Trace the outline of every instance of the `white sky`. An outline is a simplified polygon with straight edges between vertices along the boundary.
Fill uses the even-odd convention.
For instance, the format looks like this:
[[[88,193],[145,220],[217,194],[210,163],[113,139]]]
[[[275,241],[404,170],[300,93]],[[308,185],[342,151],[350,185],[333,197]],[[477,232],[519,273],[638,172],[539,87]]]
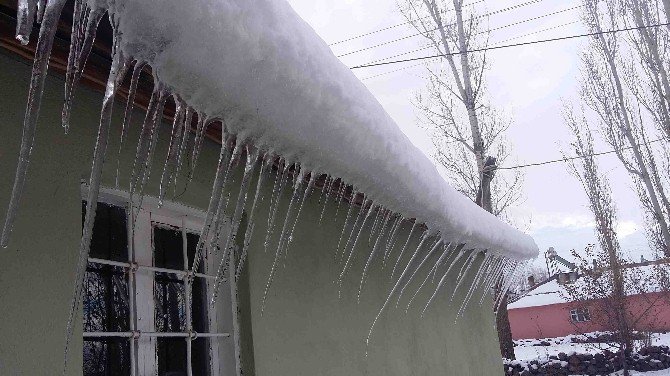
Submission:
[[[489,92],[494,105],[512,117],[514,122],[507,135],[514,147],[514,153],[520,164],[559,159],[561,146],[569,143],[570,135],[562,120],[562,99],[576,102],[579,76],[580,50],[585,40],[575,39],[498,50],[487,52],[491,68],[487,75]],[[568,174],[564,163],[525,168],[525,202],[514,208],[513,215],[517,223],[534,237],[542,252],[553,245],[560,254],[568,255],[571,248],[582,249],[589,243],[595,243],[592,217],[588,209],[585,195],[577,180]],[[288,0],[296,11],[328,44],[404,22],[396,7],[396,0]],[[414,94],[424,87],[423,68],[419,66],[363,81],[414,144],[429,156],[433,148],[425,130],[419,127],[411,100]],[[651,258],[641,226],[641,212],[629,178],[614,155],[599,158],[601,168],[609,177],[618,210],[620,242],[637,259],[641,253]],[[550,28],[554,29],[508,41],[512,43],[584,33],[577,9],[493,32],[490,39],[492,43]],[[579,5],[579,0],[545,0],[518,9],[490,16],[489,27],[495,28]],[[342,57],[343,64],[354,66],[419,48],[420,38],[411,38],[400,42]],[[338,55],[415,33],[409,26],[402,26],[380,33],[332,46],[333,52]],[[476,5],[476,12],[482,14],[522,3],[527,0],[488,1]],[[402,64],[353,70],[361,79],[417,63]],[[403,58],[430,54],[429,50],[408,55]],[[606,144],[596,144],[597,150],[609,150]]]

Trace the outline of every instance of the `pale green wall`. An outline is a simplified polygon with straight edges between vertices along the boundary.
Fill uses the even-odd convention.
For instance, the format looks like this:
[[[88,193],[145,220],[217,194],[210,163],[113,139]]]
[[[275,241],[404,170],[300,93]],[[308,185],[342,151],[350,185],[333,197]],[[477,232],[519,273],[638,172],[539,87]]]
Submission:
[[[482,308],[474,302],[463,318],[454,324],[458,303],[447,305],[451,292],[447,289],[423,318],[419,317],[417,304],[406,315],[403,309],[390,308],[377,324],[366,359],[364,342],[368,329],[390,286],[388,268],[382,271],[379,263],[374,263],[359,305],[355,298],[368,240],[364,230],[351,270],[347,276],[339,300],[336,282],[341,265],[332,259],[346,211],[343,207],[334,221],[335,206],[328,207],[323,225],[318,225],[319,210],[316,194],[309,199],[303,212],[286,260],[281,261],[262,316],[260,304],[274,253],[274,241],[265,255],[263,251],[270,187],[265,188],[263,202],[256,214],[256,231],[250,250],[248,291],[241,291],[248,297],[245,333],[252,333],[253,341],[245,341],[245,357],[253,360],[253,367],[247,365],[247,374],[269,375],[496,375],[502,372],[489,301]],[[68,310],[70,302],[76,256],[81,228],[80,181],[88,178],[102,95],[83,88],[77,91],[70,135],[64,135],[59,122],[63,93],[62,77],[49,76],[47,82],[27,186],[9,248],[0,252],[0,375],[52,375],[60,371]],[[30,68],[25,62],[0,54],[0,177],[0,211],[4,216],[16,164]],[[194,182],[179,200],[192,206],[206,208],[218,152],[216,145],[206,141]],[[132,164],[138,131],[143,114],[135,114],[125,154],[122,158],[122,188],[127,186],[127,171]],[[71,375],[81,374],[81,329],[79,325],[72,342]],[[109,151],[116,151],[123,104],[117,103]],[[161,166],[169,130],[164,126],[154,166]],[[104,184],[112,187],[116,155],[111,152]],[[155,196],[157,188],[157,167],[147,192]],[[280,209],[275,227],[282,228],[285,210]],[[423,304],[427,298],[428,288],[416,301]],[[407,252],[413,251],[418,239],[414,239]],[[287,191],[282,206],[286,206],[289,196]]]

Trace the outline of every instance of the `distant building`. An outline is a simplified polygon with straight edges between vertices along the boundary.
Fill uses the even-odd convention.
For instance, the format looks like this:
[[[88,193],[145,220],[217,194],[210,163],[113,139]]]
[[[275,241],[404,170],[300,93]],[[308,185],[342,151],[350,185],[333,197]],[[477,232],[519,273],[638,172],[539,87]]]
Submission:
[[[559,272],[543,282],[533,285],[530,290],[508,306],[509,318],[512,331],[513,339],[550,338],[599,331],[613,330],[595,316],[594,308],[598,303],[597,299],[588,303],[571,301],[564,286],[576,281],[579,277],[576,271],[570,272]],[[661,332],[670,330],[670,298],[667,292],[650,285],[645,287],[648,292],[641,294],[632,294],[628,296],[627,306],[631,308],[631,317],[640,317],[639,321],[635,323],[635,330]],[[652,261],[627,266],[643,273],[650,273]]]

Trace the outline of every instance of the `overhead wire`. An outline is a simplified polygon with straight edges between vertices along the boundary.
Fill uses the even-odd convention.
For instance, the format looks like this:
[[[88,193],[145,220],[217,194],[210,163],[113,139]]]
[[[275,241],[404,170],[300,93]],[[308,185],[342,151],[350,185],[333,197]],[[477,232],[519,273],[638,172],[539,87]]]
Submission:
[[[566,157],[559,159],[531,163],[520,165],[505,167],[498,167],[497,170],[509,170],[523,168],[546,165],[555,163],[564,162],[572,160],[581,159],[592,156],[599,156],[606,155],[619,152],[625,150],[629,150],[633,148],[633,146],[628,146],[617,150],[617,149],[606,151],[593,153],[580,156]],[[665,140],[665,138],[660,138],[654,140],[638,144],[635,146],[648,145],[661,141]]]
[[[401,23],[397,24],[386,27],[361,34],[342,40],[334,42],[329,44],[329,46],[332,46],[358,39],[371,35],[372,35],[412,23],[409,21]],[[473,2],[472,2],[462,6],[463,7],[467,7],[475,5],[479,3],[485,2],[487,0],[478,0]],[[440,12],[440,14],[443,14],[454,11],[454,9],[449,9]],[[418,18],[421,19],[429,18],[430,16]]]
[[[525,42],[496,46],[492,46],[469,50],[463,51],[458,51],[446,54],[441,54],[391,61],[387,62],[371,63],[350,67],[350,69],[357,69],[402,63],[416,61],[439,58],[464,54],[478,52],[530,45],[580,38],[608,34],[613,34],[617,33],[666,26],[670,25],[670,23],[659,23],[661,24],[648,25],[596,32],[565,36],[541,40]]]
[[[336,56],[339,58],[346,56],[373,49],[405,40],[413,38],[419,36],[424,35],[421,33],[417,33],[380,43],[375,45],[370,46],[338,55]],[[545,0],[531,0],[526,2],[498,10],[474,17],[474,19],[479,19],[513,10],[521,8],[526,6],[531,5],[541,2]],[[431,32],[439,30],[439,27],[434,29],[428,30],[425,32]],[[452,24],[443,25],[443,27],[453,26],[456,23],[450,23]]]

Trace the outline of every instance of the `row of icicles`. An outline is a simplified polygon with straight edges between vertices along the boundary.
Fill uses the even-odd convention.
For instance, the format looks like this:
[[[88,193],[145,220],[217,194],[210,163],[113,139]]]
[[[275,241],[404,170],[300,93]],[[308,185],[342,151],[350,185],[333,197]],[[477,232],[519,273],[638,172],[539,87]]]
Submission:
[[[207,251],[221,247],[223,253],[211,299],[213,305],[226,272],[237,278],[244,267],[255,225],[254,216],[264,182],[269,179],[272,191],[264,248],[268,250],[275,228],[280,230],[273,261],[263,296],[262,311],[281,256],[287,256],[303,206],[315,187],[321,185],[321,223],[330,196],[337,204],[336,219],[343,201],[350,202],[334,256],[343,265],[337,281],[340,291],[343,279],[350,269],[355,250],[367,225],[367,242],[371,247],[361,275],[358,292],[359,299],[371,264],[376,257],[389,264],[393,285],[384,303],[372,323],[366,339],[368,345],[376,322],[393,298],[397,296],[396,307],[411,281],[417,280],[420,270],[425,274],[406,306],[407,311],[420,291],[432,277],[435,287],[422,312],[430,306],[452,272],[458,275],[450,300],[467,280],[470,284],[458,312],[459,317],[478,289],[484,289],[478,302],[483,303],[486,295],[496,289],[495,307],[499,307],[505,294],[521,269],[518,262],[480,250],[471,250],[460,244],[452,244],[424,226],[387,209],[340,179],[304,170],[300,165],[255,148],[249,140],[237,140],[223,128],[219,159],[211,196],[191,271],[197,271]],[[156,80],[138,141],[129,188],[132,204],[140,203],[150,174],[164,108],[170,97],[176,104],[169,147],[160,179],[159,202],[163,202],[170,188],[176,189],[177,178],[187,157],[188,144],[192,143],[188,176],[190,182],[199,156],[207,126],[215,120],[195,111],[178,95]],[[113,32],[112,62],[103,101],[88,190],[87,205],[79,251],[76,279],[67,327],[64,374],[67,367],[68,352],[75,317],[81,303],[84,277],[109,137],[114,97],[132,66],[132,71],[117,157],[123,152],[140,76],[147,63],[125,55],[121,47],[117,19],[111,14],[109,18]],[[28,43],[34,20],[40,22],[40,31],[34,60],[18,165],[0,245],[7,246],[25,181],[53,39],[66,0],[18,0],[17,39],[24,44]],[[101,8],[91,9],[85,0],[76,0],[65,84],[65,101],[62,117],[63,128],[68,130],[75,88],[80,80],[100,22],[107,10]],[[225,194],[231,172],[240,160],[245,160],[243,173],[229,226],[224,219],[230,198]],[[245,209],[248,215],[241,254],[236,266],[231,254]],[[287,184],[293,189],[284,220],[277,222],[279,202]],[[397,242],[403,222],[413,223],[405,241]],[[413,252],[407,252],[412,237],[420,231],[420,240]],[[249,209],[250,186],[257,169],[256,185]],[[117,158],[116,183],[118,188],[120,166]],[[395,248],[400,249],[393,263],[391,257]],[[191,143],[190,135],[194,130],[195,136]],[[137,215],[138,204],[131,215]]]

